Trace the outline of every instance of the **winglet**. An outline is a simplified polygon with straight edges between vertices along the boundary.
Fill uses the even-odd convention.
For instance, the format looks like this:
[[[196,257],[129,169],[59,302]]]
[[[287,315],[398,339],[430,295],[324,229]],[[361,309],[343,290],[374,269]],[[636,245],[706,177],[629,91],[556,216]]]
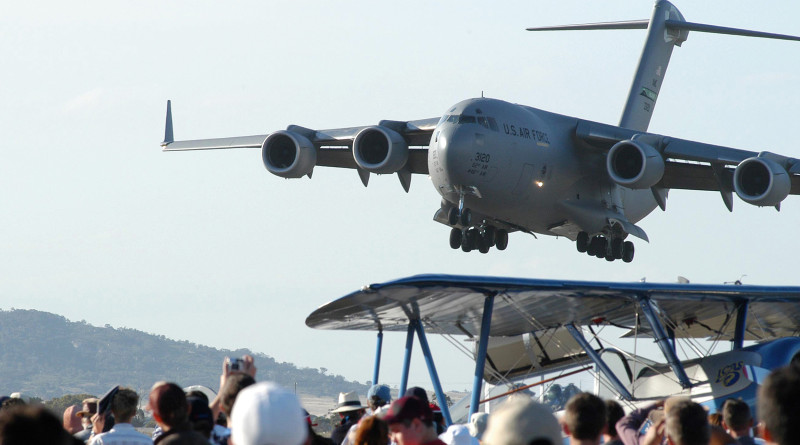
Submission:
[[[165,132],[164,140],[161,144],[162,147],[165,147],[171,143],[174,142],[173,129],[172,115],[171,108],[171,102],[172,101],[168,100],[167,105],[166,117]]]

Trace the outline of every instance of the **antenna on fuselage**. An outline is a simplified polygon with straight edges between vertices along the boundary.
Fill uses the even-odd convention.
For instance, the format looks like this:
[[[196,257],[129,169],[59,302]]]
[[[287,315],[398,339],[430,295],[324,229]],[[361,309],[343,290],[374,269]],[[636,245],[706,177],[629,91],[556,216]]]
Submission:
[[[680,46],[687,39],[689,31],[800,41],[800,37],[788,35],[771,33],[696,23],[686,22],[679,10],[667,0],[660,0],[655,3],[651,20],[639,20],[526,28],[530,31],[647,29],[648,33],[620,122],[619,126],[638,131],[646,131],[648,127],[671,55],[674,46]]]

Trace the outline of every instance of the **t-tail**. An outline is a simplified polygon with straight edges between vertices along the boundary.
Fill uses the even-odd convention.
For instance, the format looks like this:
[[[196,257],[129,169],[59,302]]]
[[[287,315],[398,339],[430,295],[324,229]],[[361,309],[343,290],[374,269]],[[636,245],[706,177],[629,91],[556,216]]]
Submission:
[[[688,22],[676,7],[666,0],[657,0],[650,20],[640,20],[528,28],[529,31],[647,29],[647,35],[637,69],[635,73],[622,115],[619,126],[638,131],[647,131],[674,46],[680,46],[687,39],[689,31],[800,41],[800,37]]]

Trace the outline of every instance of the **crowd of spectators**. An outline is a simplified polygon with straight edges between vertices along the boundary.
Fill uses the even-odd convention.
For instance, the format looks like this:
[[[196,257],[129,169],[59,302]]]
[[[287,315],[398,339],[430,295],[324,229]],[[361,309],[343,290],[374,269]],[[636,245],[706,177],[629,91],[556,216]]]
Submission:
[[[747,403],[736,399],[727,399],[718,412],[713,413],[686,397],[670,397],[626,414],[617,402],[586,393],[577,394],[568,401],[559,420],[550,408],[535,401],[528,395],[512,395],[490,414],[475,413],[466,425],[451,425],[446,429],[440,411],[422,388],[412,388],[393,402],[388,386],[376,384],[369,389],[364,406],[355,392],[340,394],[337,405],[331,412],[338,415],[340,420],[330,439],[314,433],[309,416],[294,394],[270,382],[255,382],[256,370],[251,357],[244,357],[233,369],[227,361],[220,378],[220,391],[210,400],[207,392],[182,388],[173,382],[158,382],[150,390],[146,407],[158,426],[151,435],[144,435],[130,424],[139,407],[139,395],[128,387],[115,387],[101,398],[89,398],[66,408],[61,421],[41,405],[27,404],[19,397],[0,398],[0,445],[65,445],[70,444],[113,445],[444,445],[598,445],[602,443],[614,445],[797,445],[800,440],[800,368],[792,365],[774,370],[759,388],[757,406],[760,421],[757,426]]]

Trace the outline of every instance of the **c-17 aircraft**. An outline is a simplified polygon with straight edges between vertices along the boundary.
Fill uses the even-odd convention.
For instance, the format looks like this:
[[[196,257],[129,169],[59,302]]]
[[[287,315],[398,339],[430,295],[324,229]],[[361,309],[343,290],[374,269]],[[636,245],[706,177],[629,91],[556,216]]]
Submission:
[[[484,97],[465,100],[449,108],[441,117],[408,121],[382,120],[376,125],[320,130],[293,125],[270,134],[239,137],[174,141],[171,106],[168,101],[163,151],[259,147],[266,170],[284,178],[310,177],[316,165],[355,169],[366,187],[371,174],[397,174],[404,189],[409,190],[412,174],[428,174],[442,199],[433,219],[450,227],[450,247],[468,252],[476,249],[484,254],[492,247],[505,250],[510,232],[563,236],[576,242],[577,250],[610,261],[620,259],[629,263],[635,255],[630,236],[648,241],[647,233],[636,224],[658,207],[665,211],[669,189],[719,191],[728,210],[733,210],[733,192],[749,205],[779,207],[788,194],[800,194],[800,160],[764,151],[756,152],[686,140],[647,132],[673,48],[681,45],[692,31],[792,40],[798,37],[686,22],[678,9],[666,0],[656,1],[650,20],[534,28],[530,31],[562,30],[647,29],[647,37],[619,125],[614,126],[548,112],[536,108]]]
[[[466,422],[471,414],[479,410],[482,382],[511,387],[520,380],[590,366],[597,377],[597,392],[604,397],[615,397],[630,407],[644,406],[671,395],[685,395],[717,412],[727,398],[740,398],[754,407],[758,387],[771,370],[800,360],[800,339],[797,335],[800,317],[800,286],[709,285],[684,282],[676,284],[595,282],[429,274],[414,276],[383,283],[371,284],[316,309],[306,318],[306,325],[315,329],[377,331],[377,347],[372,382],[379,383],[383,332],[406,332],[406,339],[399,394],[403,394],[408,384],[410,359],[416,335],[426,362],[438,401],[445,399],[425,333],[454,337],[453,344],[463,344],[456,337],[473,339],[474,349],[468,352],[475,360],[472,395],[451,407],[441,406],[446,422]],[[658,363],[620,345],[617,334],[606,331],[621,328],[623,337],[646,338],[646,344],[656,343],[665,361]],[[731,350],[713,354],[713,346],[730,340]]]

